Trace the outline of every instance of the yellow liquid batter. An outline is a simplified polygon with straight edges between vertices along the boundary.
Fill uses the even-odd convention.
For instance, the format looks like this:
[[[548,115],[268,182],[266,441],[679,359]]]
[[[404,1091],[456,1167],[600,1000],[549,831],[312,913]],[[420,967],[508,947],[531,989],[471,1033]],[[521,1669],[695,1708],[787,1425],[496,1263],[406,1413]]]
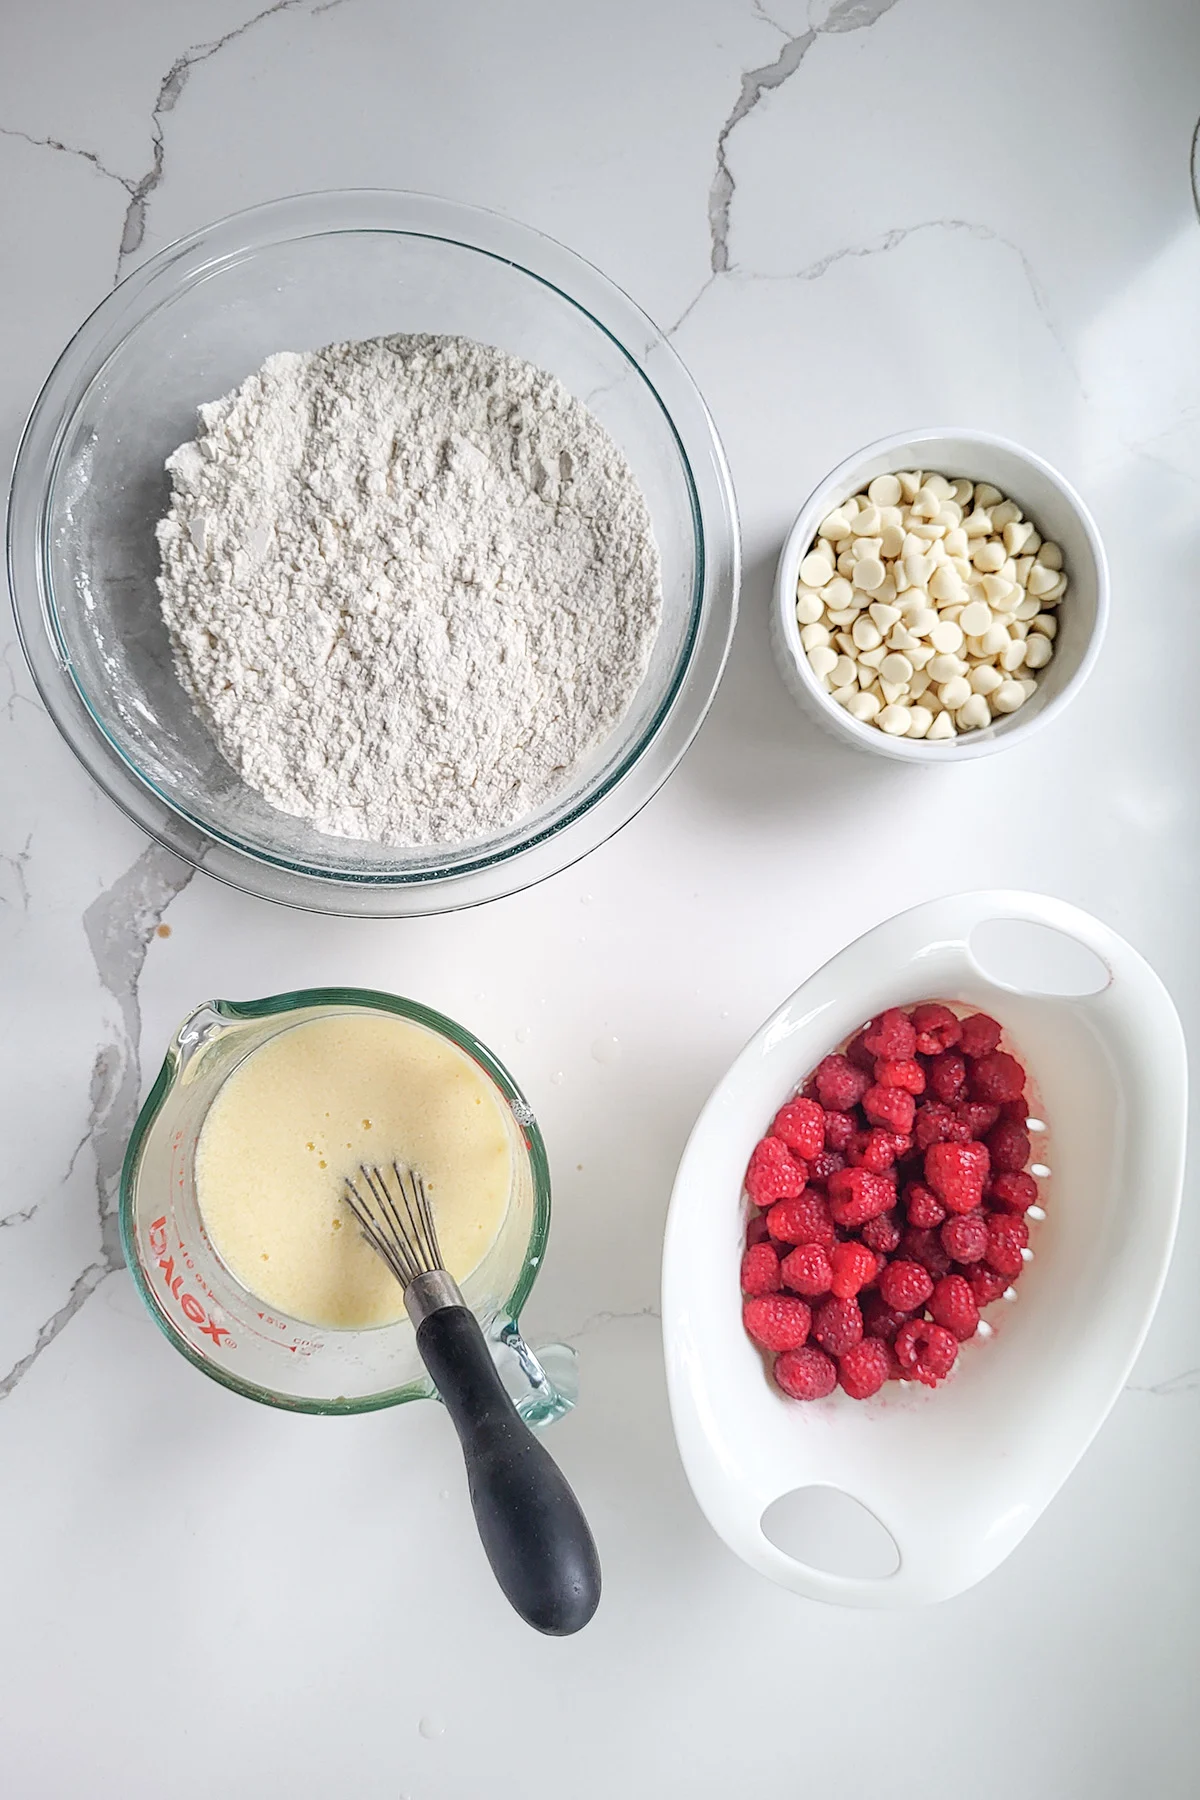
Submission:
[[[238,1281],[273,1309],[320,1326],[352,1329],[389,1323],[405,1315],[400,1286],[365,1240],[341,1199],[346,1175],[357,1176],[361,1164],[410,1165],[424,1176],[446,1268],[460,1282],[478,1266],[497,1236],[508,1206],[512,1174],[512,1146],[504,1112],[488,1078],[461,1050],[420,1026],[397,1017],[346,1012],[287,1028],[245,1058],[219,1089],[199,1136],[195,1166],[198,1202],[212,1245]]]

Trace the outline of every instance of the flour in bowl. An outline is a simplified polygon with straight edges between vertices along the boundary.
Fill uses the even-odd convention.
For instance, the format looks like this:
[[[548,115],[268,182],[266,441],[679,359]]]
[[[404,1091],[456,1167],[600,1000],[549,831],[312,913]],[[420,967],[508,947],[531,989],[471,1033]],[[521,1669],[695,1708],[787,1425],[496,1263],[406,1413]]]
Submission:
[[[271,804],[330,833],[391,845],[453,844],[498,833],[543,805],[625,715],[647,667],[661,615],[661,573],[648,510],[629,465],[596,418],[553,377],[529,363],[463,337],[394,336],[273,356],[235,392],[198,409],[204,433],[168,458],[172,504],[157,529],[163,567],[158,584],[179,678],[224,757]]]

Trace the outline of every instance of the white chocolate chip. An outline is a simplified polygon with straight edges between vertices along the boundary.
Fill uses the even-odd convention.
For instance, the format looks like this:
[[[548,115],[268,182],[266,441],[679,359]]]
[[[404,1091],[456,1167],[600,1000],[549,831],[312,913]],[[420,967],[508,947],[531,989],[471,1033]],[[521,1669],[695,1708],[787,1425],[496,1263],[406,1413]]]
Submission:
[[[834,576],[833,560],[818,551],[811,551],[802,560],[799,573],[800,581],[806,586],[813,589],[823,588]]]
[[[901,501],[903,494],[901,482],[894,474],[886,474],[876,477],[869,485],[867,491],[869,500],[879,507],[894,507]]]
[[[907,685],[913,676],[914,670],[911,661],[905,656],[896,651],[886,656],[880,667],[880,677],[885,682],[901,686]]]
[[[966,506],[971,503],[973,495],[973,484],[968,478],[958,478],[952,482],[953,499],[961,506]]]
[[[986,663],[981,663],[971,670],[968,678],[973,691],[986,697],[997,690],[1002,683],[1003,677],[994,667]]]
[[[800,633],[801,641],[803,648],[808,651],[821,646],[827,646],[831,640],[831,634],[825,623],[815,622],[809,622],[804,625]]]
[[[952,621],[941,620],[929,633],[930,640],[937,653],[954,654],[962,647],[964,635],[958,624]]]
[[[1052,640],[1056,637],[1058,629],[1058,621],[1052,613],[1039,613],[1033,617],[1030,623],[1031,631],[1043,635]]]
[[[1001,532],[1008,525],[1021,520],[1021,510],[1011,499],[1003,499],[991,508],[994,531]]]
[[[897,471],[896,477],[901,489],[902,500],[910,505],[921,485],[921,476],[919,471]]]
[[[809,626],[820,620],[824,607],[822,597],[811,590],[802,590],[798,596],[796,604],[796,614],[798,622],[803,626]]]
[[[910,524],[910,535],[929,543],[944,537],[946,529],[941,523],[934,520],[925,521],[917,519],[913,519]]]
[[[887,734],[895,736],[905,735],[911,726],[911,714],[908,708],[893,702],[888,704],[878,716],[879,727]]]
[[[857,697],[860,691],[856,682],[833,688],[831,696],[834,701],[845,708],[851,699]]]
[[[922,670],[915,670],[908,684],[909,700],[915,700],[924,695],[931,684],[928,674]]]
[[[1047,602],[1060,598],[1067,588],[1067,578],[1065,574],[1060,572],[1054,586],[1042,597]]]
[[[983,728],[991,722],[991,711],[986,698],[978,693],[973,693],[955,710],[955,721],[960,730],[967,730]]]
[[[1019,681],[1004,681],[989,698],[993,712],[1011,713],[1017,710],[1024,702],[1026,698],[1024,687]]]
[[[957,572],[947,563],[942,563],[934,571],[928,585],[930,595],[938,601],[947,603],[962,602],[965,598],[965,590],[961,579]]]
[[[1028,596],[1021,601],[1016,610],[1015,615],[1016,620],[1031,620],[1038,615],[1040,608],[1038,599]]]
[[[984,574],[980,583],[983,597],[988,604],[1001,610],[1009,610],[999,604],[1014,595],[1016,591],[1016,583],[999,574]]]
[[[1015,577],[1018,584],[1023,587],[1027,586],[1028,577],[1035,565],[1035,558],[1031,555],[1026,555],[1016,559],[1015,572]]]
[[[851,531],[853,536],[876,536],[880,526],[879,509],[872,504],[868,504],[851,520]]]
[[[914,636],[926,638],[938,623],[938,615],[936,609],[926,606],[920,606],[909,613],[906,618],[907,628]]]
[[[1025,640],[1025,666],[1033,670],[1044,668],[1052,659],[1054,652],[1049,638],[1041,634],[1032,635]],[[883,667],[887,667],[886,661]]]
[[[842,541],[850,535],[850,518],[844,510],[836,509],[823,520],[818,528],[818,536],[835,543]]]
[[[860,691],[857,695],[852,696],[846,704],[850,715],[867,724],[876,717],[880,710],[880,702],[876,696],[870,693]]]
[[[882,635],[875,624],[868,616],[861,615],[853,622],[852,635],[859,649],[865,651],[873,650],[882,644]]]
[[[906,534],[900,526],[889,522],[884,528],[880,537],[880,554],[890,560],[894,560],[901,555]]]
[[[869,605],[868,609],[869,615],[882,633],[886,633],[901,617],[900,610],[895,606],[877,601]]]
[[[998,572],[1006,561],[1003,546],[990,538],[973,550],[972,559],[974,565],[981,573]]]
[[[1037,558],[1045,567],[1057,570],[1063,569],[1063,554],[1060,546],[1053,542],[1043,542],[1037,553]]]
[[[1041,563],[1036,561],[1027,579],[1027,591],[1034,596],[1042,596],[1055,587],[1058,578],[1057,573]]]
[[[1035,678],[1028,676],[1018,676],[1017,678],[1022,688],[1026,699],[1030,698],[1037,690],[1037,682]]]
[[[992,530],[992,522],[990,514],[977,506],[973,511],[967,514],[962,528],[967,539],[984,539],[990,537]]]
[[[974,496],[975,503],[982,508],[988,508],[1000,502],[1003,497],[998,489],[988,483],[979,483],[975,485]]]
[[[854,565],[853,585],[870,593],[876,591],[883,584],[885,572],[882,562],[874,556],[860,558]]]
[[[846,609],[828,610],[826,614],[827,620],[836,627],[851,626],[858,615],[857,609],[851,607]]]
[[[958,622],[960,629],[969,637],[981,637],[992,625],[994,621],[991,609],[984,601],[977,600],[972,602],[964,608]]]
[[[966,559],[969,554],[969,542],[965,531],[961,526],[947,531],[946,537],[942,541],[947,555],[953,559],[957,558]]]
[[[855,562],[853,555],[847,550],[841,550],[838,555],[836,562],[836,567],[839,575],[848,579],[852,576]]]
[[[851,602],[853,591],[851,582],[841,576],[837,576],[827,584],[821,593],[821,597],[827,607],[833,610],[842,609]]]
[[[1004,525],[1002,534],[1006,550],[1011,556],[1016,556],[1024,549],[1033,533],[1033,527],[1027,522],[1013,519]]]
[[[931,645],[926,644],[915,647],[906,652],[915,669],[920,671],[930,664],[935,654]]]
[[[943,711],[935,716],[926,734],[928,740],[944,740],[952,738],[956,735],[956,728],[951,714],[947,711]]]
[[[988,658],[1001,656],[1012,640],[1005,625],[996,623],[984,634],[981,643],[983,654]]]
[[[1010,673],[1020,668],[1026,659],[1026,643],[1018,638],[1012,638],[1009,643],[1000,654],[999,661],[1001,668]]]
[[[971,696],[972,691],[966,677],[956,676],[950,680],[941,684],[938,688],[938,696],[944,706],[953,711],[957,711]]]
[[[938,473],[927,473],[924,482],[924,487],[940,501],[946,501],[953,497],[953,486],[950,480]]]
[[[943,683],[964,674],[967,666],[957,657],[949,653],[942,653],[933,656],[927,665],[930,676],[936,683]]]
[[[912,738],[924,738],[933,722],[934,714],[928,707],[913,704],[910,708],[910,721],[908,729],[905,735]]]

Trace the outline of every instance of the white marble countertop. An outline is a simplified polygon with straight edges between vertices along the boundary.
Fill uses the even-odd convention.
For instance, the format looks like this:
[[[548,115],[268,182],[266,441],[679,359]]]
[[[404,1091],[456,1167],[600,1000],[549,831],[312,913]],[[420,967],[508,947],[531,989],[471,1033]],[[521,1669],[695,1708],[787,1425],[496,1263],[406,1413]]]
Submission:
[[[1196,706],[1181,676],[1196,662],[1200,554],[1200,237],[1188,175],[1200,60],[1200,12],[1185,0],[1140,5],[929,0],[610,0],[605,4],[278,0],[251,18],[247,0],[43,0],[7,9],[0,60],[0,458],[5,464],[50,361],[114,278],[182,232],[253,202],[314,187],[376,185],[428,190],[510,212],[592,258],[665,325],[710,402],[731,459],[746,535],[743,610],[728,674],[699,741],[646,813],[586,862],[535,890],[476,912],[413,922],[351,923],[276,910],[190,872],[143,839],[90,784],[36,702],[8,621],[0,622],[0,898],[6,1194],[0,1222],[0,1767],[10,1800],[259,1800],[472,1800],[501,1786],[532,1799],[813,1792],[1063,1800],[1195,1793],[1200,1337],[1194,1293],[1200,1232],[1189,1205],[1162,1308],[1129,1389],[1064,1491],[1008,1563],[973,1593],[913,1615],[818,1608],[767,1585],[728,1555],[699,1514],[680,1471],[666,1410],[657,1311],[661,1227],[678,1152],[709,1088],[766,1011],[839,946],[898,907],[963,886],[1024,885],[1075,901],[1115,925],[1157,966],[1192,1031],[1198,1022]],[[433,1405],[333,1422],[269,1413],[197,1377],[146,1317],[121,1262],[113,1205],[124,1141],[171,1029],[193,1002],[330,982],[388,987],[460,1016],[510,1061],[543,1120],[557,1181],[550,1258],[525,1322],[580,1347],[583,1401],[552,1439],[601,1540],[607,1593],[593,1626],[569,1643],[539,1640],[507,1612],[473,1539],[455,1443]],[[875,435],[945,421],[1014,435],[1060,465],[1090,499],[1112,558],[1114,621],[1095,679],[1067,716],[1024,749],[929,775],[842,753],[801,719],[771,668],[764,625],[772,562],[799,500],[837,460]]]

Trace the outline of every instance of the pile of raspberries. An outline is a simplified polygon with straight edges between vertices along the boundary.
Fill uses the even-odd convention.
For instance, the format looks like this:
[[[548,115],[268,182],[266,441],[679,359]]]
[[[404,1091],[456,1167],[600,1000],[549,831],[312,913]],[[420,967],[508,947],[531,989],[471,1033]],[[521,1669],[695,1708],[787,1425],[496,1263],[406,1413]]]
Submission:
[[[744,1326],[756,1345],[775,1356],[773,1379],[785,1394],[800,1401],[823,1398],[838,1384],[853,1398],[865,1400],[893,1378],[935,1386],[952,1370],[960,1346],[978,1330],[981,1309],[998,1299],[1023,1271],[1029,1235],[1025,1212],[1039,1201],[1037,1183],[1026,1170],[1031,1153],[1023,1066],[1002,1048],[999,1023],[983,1013],[961,1018],[943,1003],[925,1002],[907,1011],[889,1008],[816,1068],[797,1097],[783,1106],[750,1158],[744,1186],[753,1206],[741,1268]]]

